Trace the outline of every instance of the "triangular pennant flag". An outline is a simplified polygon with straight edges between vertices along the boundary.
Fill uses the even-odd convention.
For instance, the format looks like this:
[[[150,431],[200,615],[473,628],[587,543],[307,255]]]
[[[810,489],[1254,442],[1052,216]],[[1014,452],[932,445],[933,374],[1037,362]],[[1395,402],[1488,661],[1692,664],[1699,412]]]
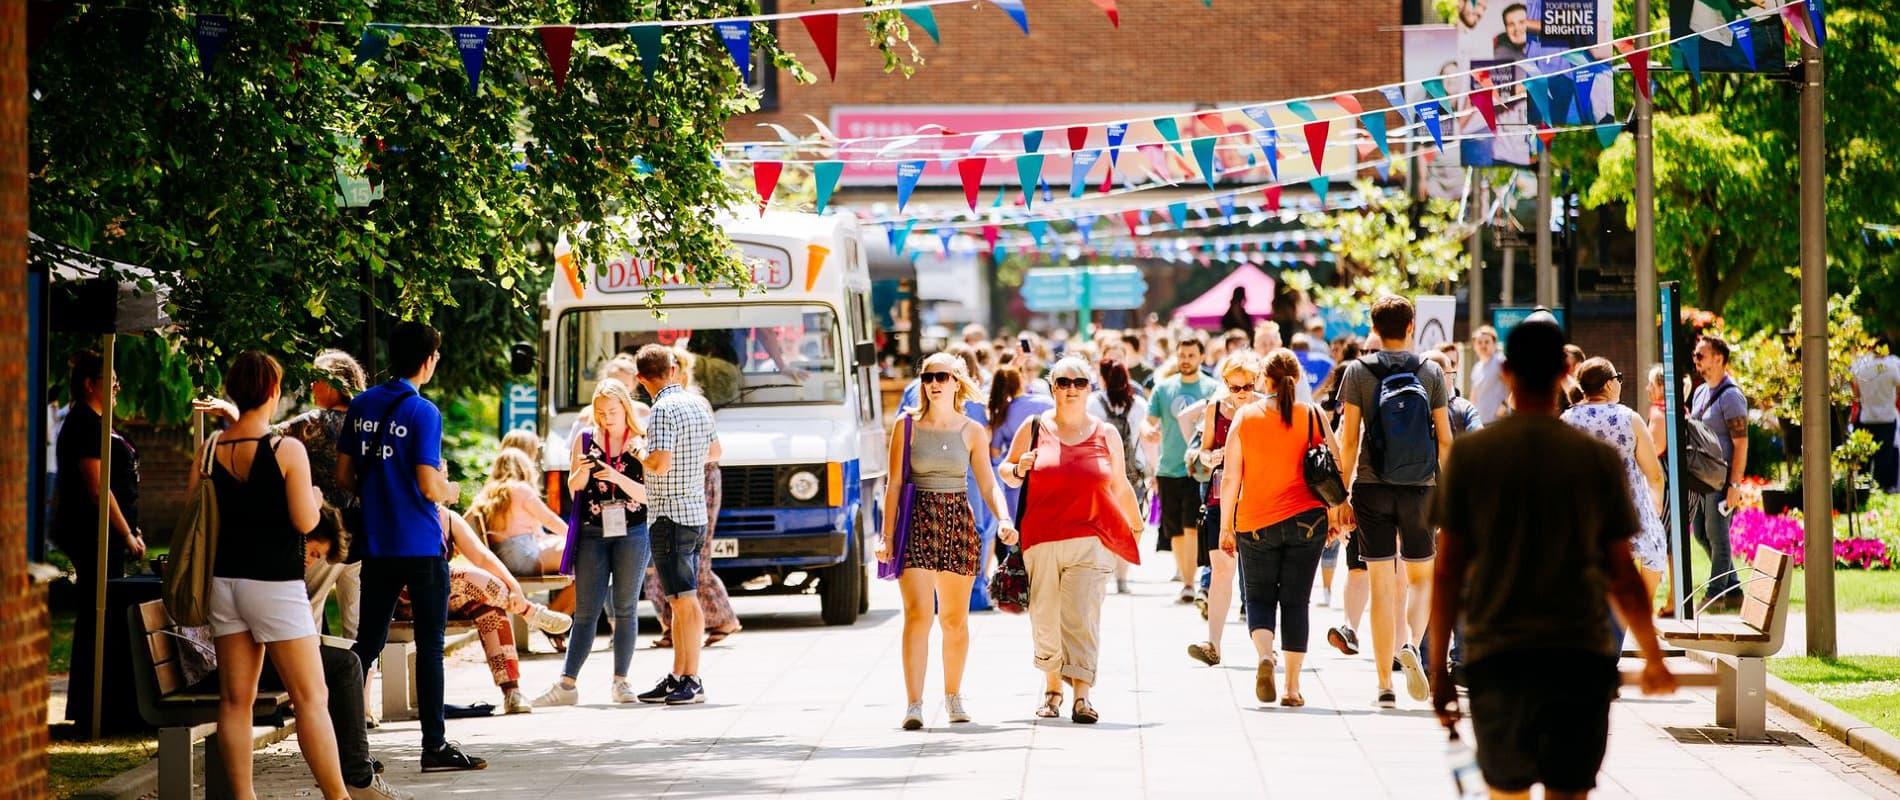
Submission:
[[[1261,148],[1267,165],[1274,180],[1279,180],[1277,149],[1277,131],[1270,129],[1252,131],[1252,135],[1257,146]]]
[[[1672,47],[1676,56],[1690,73],[1693,81],[1699,84],[1700,80],[1700,36],[1683,41],[1674,43]]]
[[[1094,165],[1099,161],[1101,154],[1100,150],[1077,151],[1072,160],[1072,174],[1070,188],[1070,198],[1080,198],[1087,189],[1087,175]]]
[[[837,44],[839,19],[837,14],[809,13],[798,17],[811,38],[827,68],[830,79],[835,82],[837,67]]]
[[[1176,230],[1184,229],[1187,221],[1187,214],[1188,210],[1185,202],[1174,202],[1167,206],[1171,222]]]
[[[1444,149],[1438,104],[1430,102],[1421,102],[1414,109],[1420,121],[1424,123],[1433,140],[1438,152],[1443,153]]]
[[[1269,107],[1263,105],[1243,107],[1240,111],[1262,129],[1270,129],[1275,128],[1276,124],[1272,118]]]
[[[1486,87],[1470,93],[1469,98],[1492,134],[1496,134],[1498,130],[1496,119],[1495,99],[1493,95],[1493,89]]]
[[[1288,110],[1308,122],[1312,122],[1317,120],[1317,114],[1308,103],[1301,101],[1290,101],[1285,104]]]
[[[1525,92],[1531,101],[1533,113],[1533,122],[1541,122],[1548,124],[1550,120],[1550,109],[1551,99],[1549,94],[1548,79],[1544,76],[1531,76],[1526,78],[1524,82]]]
[[[813,167],[816,196],[816,213],[823,215],[843,171],[844,164],[840,161],[829,160],[817,162]]]
[[[227,47],[231,34],[231,25],[228,16],[217,14],[199,14],[195,16],[194,35],[199,63],[202,74],[209,76],[213,66],[221,57]]]
[[[1155,118],[1152,123],[1164,142],[1172,146],[1178,154],[1184,154],[1180,139],[1179,129],[1177,121],[1170,117]]]
[[[1575,103],[1576,83],[1569,74],[1555,74],[1548,77],[1546,84],[1550,97],[1551,123],[1553,127],[1572,123],[1576,115]]]
[[[1750,17],[1744,16],[1728,23],[1727,27],[1732,33],[1732,46],[1740,49],[1745,57],[1751,71],[1756,71],[1756,56],[1755,47],[1752,37],[1752,21]]]
[[[940,242],[943,256],[949,257],[951,249],[951,242],[955,233],[954,229],[950,228],[938,228],[936,232]]]
[[[1223,195],[1216,198],[1217,207],[1222,215],[1225,223],[1230,225],[1234,223],[1235,205],[1235,198],[1231,195]]]
[[[1809,25],[1816,47],[1824,47],[1826,40],[1826,33],[1824,0],[1806,0],[1806,6]]]
[[[1208,187],[1213,189],[1217,176],[1217,172],[1214,161],[1215,147],[1218,141],[1216,137],[1199,137],[1190,142],[1196,162]]]
[[[1398,111],[1403,119],[1411,122],[1411,109],[1404,96],[1403,90],[1397,87],[1382,87],[1380,91],[1393,109]]]
[[[1308,184],[1317,196],[1320,209],[1323,210],[1327,200],[1327,196],[1330,186],[1330,179],[1322,175],[1309,180]]]
[[[1781,7],[1781,13],[1787,25],[1802,42],[1812,46],[1818,46],[1813,33],[1809,28],[1809,17],[1801,8],[1802,3],[1791,3]]]
[[[1005,245],[997,244],[992,247],[991,254],[994,265],[1000,265],[1007,259],[1007,249]]]
[[[1263,188],[1263,193],[1265,204],[1264,208],[1268,211],[1273,212],[1278,212],[1281,207],[1281,201],[1282,187],[1276,185]]]
[[[1105,12],[1113,27],[1119,28],[1119,16],[1115,0],[1092,0],[1093,4]]]
[[[993,4],[1006,12],[1026,36],[1030,31],[1023,0],[988,0]]]
[[[921,7],[904,7],[898,9],[900,13],[924,30],[934,43],[941,43],[939,30],[931,7],[923,6]]]
[[[896,227],[894,222],[890,221],[886,221],[882,223],[887,239],[887,243],[895,253],[896,247]]]
[[[1128,210],[1121,213],[1121,217],[1128,231],[1131,236],[1139,236],[1137,229],[1140,222],[1141,214],[1140,210]]]
[[[750,85],[751,57],[752,46],[750,41],[751,23],[742,21],[715,22],[714,27],[741,76],[741,84]]]
[[[569,70],[572,44],[577,29],[573,26],[541,26],[537,31],[554,77],[554,81],[558,91],[563,88]]]
[[[1431,78],[1422,82],[1422,86],[1428,95],[1437,101],[1443,111],[1448,112],[1452,110],[1447,103],[1448,94],[1442,78]]]
[[[989,159],[984,157],[963,158],[956,162],[962,185],[970,210],[974,212],[980,195],[982,178]]]
[[[1388,139],[1388,128],[1384,110],[1377,110],[1360,116],[1360,121],[1380,151],[1383,158],[1389,159],[1391,154]]]
[[[647,79],[651,80],[661,61],[662,49],[662,36],[664,29],[660,26],[648,25],[631,27],[630,31],[640,58],[643,73]]]
[[[386,51],[388,43],[388,35],[379,26],[368,26],[362,31],[355,53],[355,63],[359,65],[366,62],[379,60]]]
[[[1028,154],[1017,158],[1015,162],[1025,207],[1029,209],[1033,204],[1033,192],[1038,184],[1045,158],[1042,154]]]
[[[1363,113],[1363,107],[1359,100],[1351,93],[1340,93],[1333,97],[1334,102],[1350,114],[1357,115]]]
[[[1554,137],[1554,132],[1548,127],[1540,123],[1537,128],[1536,139],[1542,143],[1543,152],[1547,152],[1550,144]]]
[[[1097,219],[1097,215],[1082,215],[1076,219],[1076,226],[1077,230],[1081,236],[1084,245],[1090,245],[1092,236],[1092,228]]]
[[[1129,128],[1127,123],[1114,123],[1106,126],[1105,130],[1109,147],[1109,155],[1111,166],[1117,165],[1119,150]]]
[[[1594,83],[1598,77],[1607,74],[1610,69],[1607,64],[1595,63],[1573,73],[1576,83],[1575,99],[1580,121],[1588,122],[1599,118],[1594,109]]]
[[[922,175],[926,162],[921,160],[899,162],[897,170],[897,190],[898,210],[901,214]]]
[[[1313,162],[1315,173],[1324,172],[1323,165],[1328,135],[1329,121],[1325,120],[1307,122],[1303,127],[1306,143]]]
[[[1636,88],[1646,100],[1651,98],[1651,84],[1649,74],[1649,51],[1645,49],[1629,53],[1628,61]]]
[[[1048,222],[1038,219],[1028,221],[1025,225],[1026,229],[1030,232],[1038,248],[1044,247],[1044,241],[1048,228]]]
[[[753,163],[753,167],[755,187],[759,196],[761,214],[765,210],[780,178],[783,166],[782,162],[763,161]]]
[[[490,29],[484,26],[453,26],[450,30],[456,46],[460,52],[462,63],[467,74],[471,93],[477,92],[481,73],[485,59],[485,49]]]
[[[900,255],[904,254],[907,249],[908,239],[917,224],[917,220],[913,218],[906,220],[904,226],[895,230],[891,244],[894,252]]]
[[[1000,228],[995,225],[984,225],[982,228],[982,234],[987,247],[993,249],[997,247],[1000,234]]]
[[[1597,136],[1602,147],[1607,148],[1613,143],[1624,127],[1621,123],[1611,122],[1596,125]]]
[[[1033,154],[1039,152],[1044,136],[1044,131],[1040,130],[1034,130],[1032,131],[1026,131],[1021,134],[1024,152]]]
[[[1066,130],[1068,146],[1071,152],[1079,152],[1086,145],[1089,129],[1085,126],[1071,126]]]

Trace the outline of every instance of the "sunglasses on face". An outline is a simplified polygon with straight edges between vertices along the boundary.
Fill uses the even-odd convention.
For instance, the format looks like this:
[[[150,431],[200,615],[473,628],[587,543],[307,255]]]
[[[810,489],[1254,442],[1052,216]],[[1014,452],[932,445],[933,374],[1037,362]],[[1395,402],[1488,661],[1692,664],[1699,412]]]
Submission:
[[[1091,388],[1091,381],[1087,378],[1058,377],[1053,380],[1053,384],[1057,389],[1070,390],[1085,390]]]
[[[926,384],[938,383],[940,382],[947,383],[952,380],[953,374],[947,371],[932,371],[922,373],[919,377],[921,383]]]
[[[1228,385],[1229,393],[1244,393],[1253,391],[1253,387],[1249,385]]]

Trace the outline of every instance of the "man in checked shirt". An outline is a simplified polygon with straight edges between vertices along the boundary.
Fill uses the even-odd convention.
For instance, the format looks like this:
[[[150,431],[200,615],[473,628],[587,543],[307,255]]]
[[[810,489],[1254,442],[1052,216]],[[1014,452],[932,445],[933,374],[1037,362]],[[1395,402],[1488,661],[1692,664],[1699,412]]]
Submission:
[[[635,356],[638,382],[654,400],[641,462],[645,473],[652,560],[663,592],[671,605],[674,662],[671,673],[638,699],[643,702],[676,705],[704,703],[704,686],[698,673],[704,622],[697,597],[701,537],[709,521],[705,490],[705,462],[716,432],[712,410],[704,400],[684,389],[678,381],[678,364],[671,349],[656,343],[643,346]]]

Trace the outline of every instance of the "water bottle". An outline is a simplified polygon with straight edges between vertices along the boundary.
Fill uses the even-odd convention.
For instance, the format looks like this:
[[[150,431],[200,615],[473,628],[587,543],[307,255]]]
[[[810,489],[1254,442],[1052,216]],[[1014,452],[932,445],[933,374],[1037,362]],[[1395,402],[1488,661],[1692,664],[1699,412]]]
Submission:
[[[1457,799],[1462,800],[1480,800],[1488,796],[1488,789],[1479,769],[1474,750],[1463,742],[1455,730],[1450,730],[1446,753],[1447,763],[1453,780]]]

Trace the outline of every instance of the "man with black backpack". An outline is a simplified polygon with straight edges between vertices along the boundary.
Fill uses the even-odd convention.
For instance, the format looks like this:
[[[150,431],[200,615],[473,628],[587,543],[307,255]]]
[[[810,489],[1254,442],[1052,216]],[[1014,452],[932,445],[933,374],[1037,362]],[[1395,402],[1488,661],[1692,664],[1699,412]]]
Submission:
[[[1695,537],[1709,553],[1712,578],[1705,597],[1715,597],[1739,584],[1733,570],[1729,538],[1729,514],[1740,506],[1739,486],[1747,458],[1747,402],[1743,392],[1728,373],[1729,345],[1719,337],[1704,335],[1697,340],[1692,353],[1694,368],[1704,382],[1691,393],[1688,419],[1706,427],[1721,448],[1721,457],[1726,466],[1726,482],[1696,495],[1697,501],[1692,510],[1691,521]],[[1731,592],[1710,608],[1732,610],[1741,607],[1741,592]]]
[[[1429,686],[1415,642],[1424,631],[1430,611],[1429,595],[1435,551],[1430,514],[1430,498],[1440,465],[1448,455],[1453,436],[1447,411],[1450,393],[1442,370],[1410,351],[1415,316],[1412,304],[1403,297],[1386,296],[1373,303],[1370,320],[1381,349],[1346,365],[1339,397],[1343,402],[1341,471],[1349,482],[1348,527],[1352,527],[1371,580],[1371,618],[1373,659],[1378,682],[1377,706],[1387,709],[1397,706],[1390,671],[1385,667],[1396,655],[1414,700],[1427,700]],[[1398,574],[1398,561],[1404,561],[1405,576]]]

